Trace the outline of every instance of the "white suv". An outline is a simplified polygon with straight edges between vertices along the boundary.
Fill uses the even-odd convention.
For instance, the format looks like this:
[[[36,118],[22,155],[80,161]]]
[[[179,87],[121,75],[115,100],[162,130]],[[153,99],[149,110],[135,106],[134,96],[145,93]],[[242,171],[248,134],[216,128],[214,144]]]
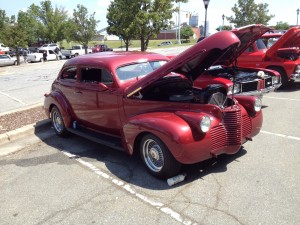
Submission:
[[[50,50],[54,51],[58,46],[59,49],[59,45],[55,44],[56,43],[52,43],[50,44],[45,44],[43,45],[39,48],[37,49],[42,50]]]

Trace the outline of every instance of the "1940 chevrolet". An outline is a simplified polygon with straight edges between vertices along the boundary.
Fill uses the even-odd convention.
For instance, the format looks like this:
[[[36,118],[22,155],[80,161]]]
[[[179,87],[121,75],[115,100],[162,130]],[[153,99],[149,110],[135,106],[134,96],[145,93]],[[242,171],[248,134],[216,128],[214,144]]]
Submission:
[[[198,88],[193,85],[194,80],[207,69],[217,60],[225,59],[234,60],[235,52],[240,44],[239,38],[230,31],[221,31],[198,43],[168,62],[168,58],[160,54],[136,52],[108,52],[82,56],[71,59],[66,62],[52,85],[51,92],[45,95],[44,106],[47,114],[51,119],[55,130],[58,135],[63,136],[70,132],[84,137],[116,149],[123,150],[130,154],[138,151],[144,164],[151,174],[160,178],[168,178],[179,173],[182,164],[190,164],[199,162],[221,154],[233,154],[239,151],[241,145],[259,133],[262,125],[261,99],[254,96],[237,96],[227,95],[227,91],[222,85],[214,84],[209,85],[205,88]]]

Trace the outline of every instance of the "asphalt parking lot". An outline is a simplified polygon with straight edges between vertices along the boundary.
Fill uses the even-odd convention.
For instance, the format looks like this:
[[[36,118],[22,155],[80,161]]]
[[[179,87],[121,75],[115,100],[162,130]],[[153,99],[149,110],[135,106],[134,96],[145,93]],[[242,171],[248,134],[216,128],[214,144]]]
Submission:
[[[223,155],[215,159],[184,167],[182,171],[187,173],[186,181],[170,188],[166,181],[155,179],[147,173],[138,157],[133,157],[86,140],[76,136],[72,136],[64,139],[57,137],[49,124],[45,130],[36,130],[35,134],[0,147],[0,151],[6,148],[17,148],[21,151],[0,158],[0,224],[154,224],[191,224],[220,225],[224,224],[271,225],[293,225],[300,224],[299,206],[300,202],[300,124],[298,120],[300,107],[300,83],[294,83],[291,87],[267,94],[263,99],[264,121],[262,131],[250,142],[245,143],[236,155]]]

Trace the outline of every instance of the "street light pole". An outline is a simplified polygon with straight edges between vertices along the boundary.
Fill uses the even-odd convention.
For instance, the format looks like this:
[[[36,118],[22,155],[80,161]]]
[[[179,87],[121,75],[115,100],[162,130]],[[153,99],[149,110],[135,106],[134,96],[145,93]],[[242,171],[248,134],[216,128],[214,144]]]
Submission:
[[[178,2],[178,9],[179,7],[178,14],[178,44],[181,44],[180,35],[180,27],[181,29],[180,24],[180,2]]]
[[[299,8],[296,10],[297,14],[297,24],[295,25],[298,25],[298,22],[299,10],[300,12]]]
[[[222,29],[220,30],[223,30],[224,25],[224,21],[225,17],[223,13],[222,18]]]
[[[207,11],[208,5],[210,0],[203,0],[205,8],[205,17],[204,32],[204,37],[206,37],[207,22]]]

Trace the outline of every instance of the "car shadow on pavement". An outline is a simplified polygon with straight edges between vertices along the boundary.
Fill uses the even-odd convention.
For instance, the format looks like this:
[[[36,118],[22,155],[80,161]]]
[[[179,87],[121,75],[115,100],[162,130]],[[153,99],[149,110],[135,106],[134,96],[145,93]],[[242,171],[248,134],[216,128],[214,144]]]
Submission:
[[[166,180],[161,180],[150,175],[144,166],[138,154],[131,156],[123,152],[115,150],[99,144],[71,134],[69,137],[63,138],[57,136],[49,123],[47,127],[48,138],[45,138],[45,129],[37,129],[35,133],[45,144],[54,148],[63,153],[66,152],[76,155],[69,160],[75,160],[79,158],[86,162],[90,163],[97,168],[111,176],[133,185],[152,190],[164,190],[179,187],[200,179],[204,179],[205,176],[209,174],[227,172],[227,165],[246,154],[246,151],[242,147],[239,152],[233,155],[221,155],[215,158],[191,165],[183,165],[182,172],[187,174],[185,181],[175,185],[176,186],[169,187]]]
[[[293,92],[300,91],[300,82],[296,81],[298,82],[289,82],[287,85],[279,87],[279,88],[274,91],[277,92]]]

